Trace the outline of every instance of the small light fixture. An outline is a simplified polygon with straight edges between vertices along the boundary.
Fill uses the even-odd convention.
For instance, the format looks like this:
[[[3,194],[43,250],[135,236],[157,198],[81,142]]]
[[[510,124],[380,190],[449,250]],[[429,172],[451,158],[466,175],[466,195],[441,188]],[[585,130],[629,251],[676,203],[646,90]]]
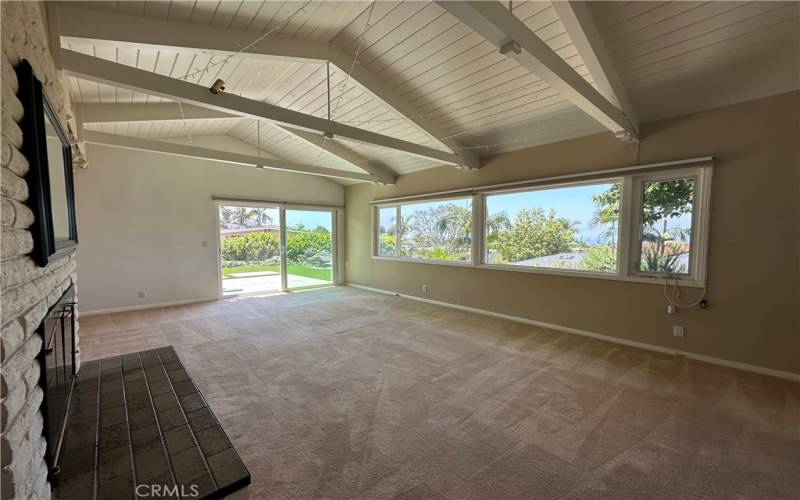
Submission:
[[[211,93],[216,95],[225,90],[225,85],[224,87],[225,82],[221,79],[217,78],[215,81],[209,88],[209,90]]]
[[[517,54],[521,54],[521,45],[517,42],[512,40],[500,47],[499,52],[504,55],[511,53]]]

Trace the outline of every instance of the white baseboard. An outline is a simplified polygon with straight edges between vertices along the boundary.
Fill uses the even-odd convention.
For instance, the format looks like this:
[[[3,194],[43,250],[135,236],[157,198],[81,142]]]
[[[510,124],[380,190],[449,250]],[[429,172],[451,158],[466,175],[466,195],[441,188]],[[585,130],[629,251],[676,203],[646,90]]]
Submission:
[[[208,298],[200,298],[169,302],[143,304],[139,305],[128,306],[113,308],[86,311],[80,310],[80,303],[78,304],[79,312],[79,316],[87,317],[96,315],[116,313],[159,308],[164,307],[183,305],[220,300],[218,297],[210,297]]]
[[[351,283],[347,283],[346,286],[369,291],[397,296],[408,299],[465,311],[504,319],[574,334],[651,351],[685,357],[694,360],[757,373],[800,382],[800,374],[753,365],[685,351],[667,348],[655,345],[601,334],[593,332],[501,313],[429,299]]]

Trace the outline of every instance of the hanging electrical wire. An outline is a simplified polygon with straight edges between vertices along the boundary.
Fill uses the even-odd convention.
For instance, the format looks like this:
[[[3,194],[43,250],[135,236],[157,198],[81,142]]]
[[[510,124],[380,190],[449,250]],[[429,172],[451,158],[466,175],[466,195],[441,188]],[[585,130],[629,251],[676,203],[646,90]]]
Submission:
[[[680,292],[679,283],[677,278],[674,279],[674,283],[672,287],[672,293],[668,293],[669,279],[667,278],[664,282],[664,286],[663,293],[668,305],[678,308],[691,308],[699,305],[705,300],[706,288],[704,287],[696,301],[688,304],[682,304],[677,301],[680,296]]]
[[[217,66],[223,64],[254,46],[266,38],[273,33],[283,28],[300,12],[306,12],[305,9],[313,0],[307,0],[298,10],[293,13],[283,22],[272,29],[267,31],[237,51],[226,56],[221,60],[212,64],[207,65],[204,69],[188,73],[179,79],[181,80],[185,80],[197,74],[207,72],[209,69]]]
[[[365,36],[367,32],[372,26],[371,21],[374,9],[377,0],[373,0],[370,6],[364,28],[358,38],[358,44],[355,52],[354,57],[346,76],[341,85],[341,89],[335,106],[331,115],[331,119],[335,118],[336,112],[341,104],[346,87],[349,82],[352,73],[358,61],[359,56],[363,46]]]
[[[193,141],[188,127],[182,106],[181,102],[177,101],[179,111],[181,118],[181,122],[185,133],[186,133],[189,143],[193,145]]]
[[[257,163],[256,168],[263,168],[263,165],[261,159],[261,151],[260,128],[260,120],[256,120],[257,128]]]

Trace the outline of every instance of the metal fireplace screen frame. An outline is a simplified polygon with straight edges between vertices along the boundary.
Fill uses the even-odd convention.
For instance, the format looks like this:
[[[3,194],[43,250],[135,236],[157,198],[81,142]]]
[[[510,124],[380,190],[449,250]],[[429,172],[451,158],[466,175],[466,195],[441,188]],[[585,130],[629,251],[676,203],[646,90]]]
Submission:
[[[75,316],[74,285],[71,285],[48,312],[39,329],[43,342],[39,360],[41,368],[40,377],[40,384],[44,392],[44,396],[41,409],[44,419],[44,428],[43,432],[47,442],[47,461],[50,481],[58,473],[61,460],[61,447],[68,420],[70,402],[76,374],[75,355]]]

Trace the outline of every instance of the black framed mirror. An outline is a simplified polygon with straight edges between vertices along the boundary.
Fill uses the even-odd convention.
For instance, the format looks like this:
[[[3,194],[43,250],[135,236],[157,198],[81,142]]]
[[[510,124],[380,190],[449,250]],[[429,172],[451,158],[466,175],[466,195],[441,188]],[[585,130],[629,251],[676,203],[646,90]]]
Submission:
[[[20,124],[23,134],[22,151],[29,163],[29,171],[26,178],[29,188],[29,205],[34,212],[35,220],[31,228],[34,242],[33,256],[39,265],[44,266],[50,261],[72,253],[78,244],[75,208],[72,161],[72,149],[67,135],[41,83],[35,76],[29,63],[23,60],[16,69],[19,86],[18,97],[24,106],[24,117]]]

